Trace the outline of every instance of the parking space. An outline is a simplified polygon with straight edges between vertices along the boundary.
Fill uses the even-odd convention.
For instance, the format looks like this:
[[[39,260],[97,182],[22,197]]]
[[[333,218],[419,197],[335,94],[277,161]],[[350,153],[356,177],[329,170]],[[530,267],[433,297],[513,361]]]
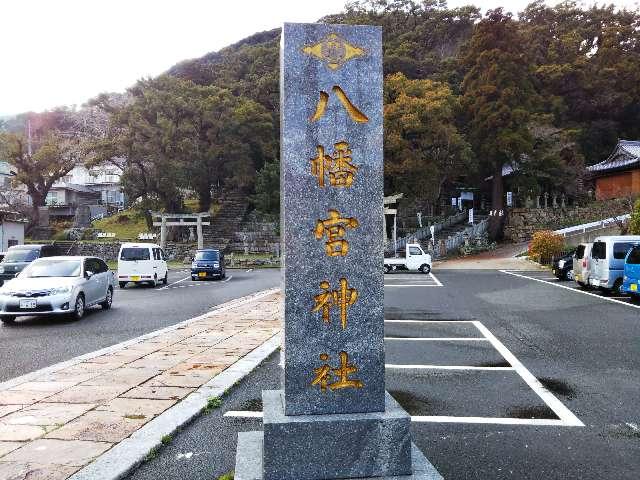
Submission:
[[[389,273],[384,276],[385,287],[393,288],[400,287],[442,287],[443,285],[437,277],[432,273],[426,274],[419,272],[412,273]]]
[[[500,270],[501,273],[513,276],[547,284],[560,288],[570,290],[580,294],[603,299],[604,301],[621,304],[636,309],[640,309],[640,303],[635,302],[632,297],[615,292],[608,292],[595,288],[581,287],[571,280],[560,280],[553,276],[550,272],[542,271],[520,271]]]
[[[529,425],[583,426],[582,422],[556,397],[540,383],[509,350],[479,321],[452,321],[396,320],[385,320],[386,348],[387,388],[411,415],[414,422],[475,423]]]

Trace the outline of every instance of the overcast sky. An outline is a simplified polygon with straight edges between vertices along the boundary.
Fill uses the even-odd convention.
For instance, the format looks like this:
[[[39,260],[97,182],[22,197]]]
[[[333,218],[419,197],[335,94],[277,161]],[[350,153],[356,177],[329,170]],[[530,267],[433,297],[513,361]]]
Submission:
[[[141,77],[157,75],[181,60],[197,57],[235,42],[253,33],[278,27],[285,21],[312,22],[327,14],[341,11],[344,0],[32,0],[3,0],[0,21],[0,115],[13,114],[30,110],[39,111],[61,105],[79,105],[102,91],[123,91]],[[520,11],[529,1],[525,0],[479,0],[473,1],[449,0],[450,7],[473,3],[485,9],[505,4],[510,11]],[[616,0],[614,4],[634,7],[638,0]]]

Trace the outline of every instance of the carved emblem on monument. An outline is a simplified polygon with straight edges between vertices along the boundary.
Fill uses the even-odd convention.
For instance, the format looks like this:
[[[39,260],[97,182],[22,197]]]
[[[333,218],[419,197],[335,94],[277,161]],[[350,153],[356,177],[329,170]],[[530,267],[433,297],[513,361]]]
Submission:
[[[348,61],[356,57],[365,55],[364,49],[350,44],[346,40],[336,33],[331,33],[325,37],[319,42],[315,44],[306,46],[301,50],[307,54],[316,57],[325,63],[327,67],[333,70],[338,69]]]

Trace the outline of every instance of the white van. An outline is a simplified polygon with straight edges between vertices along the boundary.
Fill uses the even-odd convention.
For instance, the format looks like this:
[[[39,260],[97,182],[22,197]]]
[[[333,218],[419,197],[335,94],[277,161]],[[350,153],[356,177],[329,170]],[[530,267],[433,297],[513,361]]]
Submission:
[[[156,287],[160,281],[166,285],[168,280],[168,269],[165,254],[159,245],[148,243],[122,243],[118,257],[118,280],[120,288],[125,288],[128,282],[139,283],[147,283]]]
[[[598,237],[594,240],[591,251],[589,285],[605,290],[613,290],[618,292],[623,283],[624,267],[625,258],[629,250],[634,246],[640,244],[640,236],[606,236]]]
[[[576,249],[573,261],[574,279],[577,284],[582,287],[589,286],[590,270],[590,256],[593,243],[580,243]]]

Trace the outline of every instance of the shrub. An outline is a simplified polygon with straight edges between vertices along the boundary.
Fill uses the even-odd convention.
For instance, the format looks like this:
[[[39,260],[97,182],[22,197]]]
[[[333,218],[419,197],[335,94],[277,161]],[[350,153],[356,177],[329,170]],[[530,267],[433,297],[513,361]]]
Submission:
[[[549,262],[553,256],[562,252],[564,248],[564,239],[561,235],[549,230],[542,230],[534,233],[529,248],[529,254],[537,261],[543,263]]]
[[[632,235],[640,235],[640,198],[635,203],[633,209],[631,213],[631,217],[629,223],[629,228],[628,233]]]

